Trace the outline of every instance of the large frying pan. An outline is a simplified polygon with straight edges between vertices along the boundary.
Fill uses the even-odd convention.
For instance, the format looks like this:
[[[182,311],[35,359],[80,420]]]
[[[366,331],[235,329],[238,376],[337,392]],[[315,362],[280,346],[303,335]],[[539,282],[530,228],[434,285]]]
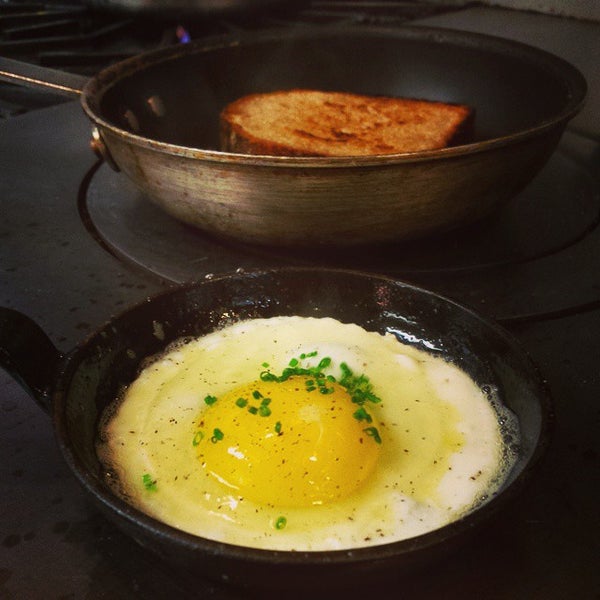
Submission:
[[[347,585],[366,585],[370,594],[387,577],[410,573],[457,548],[522,490],[548,443],[552,411],[546,389],[536,369],[518,343],[499,326],[458,305],[430,292],[387,278],[346,271],[314,269],[284,269],[223,276],[173,289],[130,309],[108,323],[73,351],[63,357],[33,321],[9,309],[0,309],[0,364],[14,374],[50,413],[60,448],[74,474],[99,507],[127,533],[163,558],[172,568],[188,577],[210,577],[240,585],[290,590]],[[519,457],[502,490],[469,515],[436,531],[400,542],[350,551],[298,552],[256,550],[220,543],[186,534],[146,516],[115,495],[106,483],[94,448],[100,412],[132,381],[145,359],[163,350],[169,343],[182,337],[203,335],[234,319],[269,317],[279,315],[330,316],[380,333],[391,332],[403,341],[456,363],[517,415],[521,431]]]
[[[18,72],[18,65],[2,59],[0,77],[33,81],[81,97],[83,108],[95,126],[95,145],[153,201],[176,218],[213,233],[254,243],[306,245],[325,244],[350,245],[408,239],[452,228],[482,218],[522,189],[548,160],[569,120],[581,109],[587,87],[581,73],[560,58],[522,44],[477,34],[418,27],[388,29],[368,26],[316,26],[304,28],[244,33],[150,52],[105,69],[89,81],[60,73]],[[413,97],[468,104],[476,109],[476,128],[473,143],[435,151],[368,157],[313,158],[249,156],[218,151],[218,115],[223,105],[247,93],[294,87]]]

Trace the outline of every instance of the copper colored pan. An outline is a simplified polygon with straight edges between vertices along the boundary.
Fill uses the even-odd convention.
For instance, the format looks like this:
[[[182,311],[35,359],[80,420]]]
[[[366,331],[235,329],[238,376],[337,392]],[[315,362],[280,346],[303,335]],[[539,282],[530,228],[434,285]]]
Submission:
[[[87,82],[78,77],[65,83],[61,73],[18,74],[15,63],[0,61],[0,77],[33,79],[45,86],[54,85],[81,98],[83,108],[95,126],[96,146],[154,202],[178,219],[212,233],[249,242],[282,245],[354,245],[411,239],[451,229],[487,216],[522,189],[548,160],[569,120],[581,109],[586,91],[586,81],[574,67],[551,54],[514,42],[477,34],[419,27],[386,29],[367,26],[315,26],[296,30],[252,32],[154,51],[107,68]],[[218,151],[218,112],[227,103],[245,94],[294,87],[414,97],[469,104],[476,109],[475,134],[471,143],[435,151],[368,157],[311,158],[251,156]]]

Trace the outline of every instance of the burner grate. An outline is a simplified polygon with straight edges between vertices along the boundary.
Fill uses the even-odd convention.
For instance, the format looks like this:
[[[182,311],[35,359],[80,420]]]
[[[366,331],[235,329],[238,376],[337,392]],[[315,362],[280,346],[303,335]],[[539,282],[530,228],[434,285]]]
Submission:
[[[87,76],[91,76],[107,66],[131,56],[156,48],[177,43],[181,38],[177,31],[182,25],[191,40],[238,31],[291,26],[304,24],[345,22],[397,26],[412,20],[449,11],[447,6],[408,1],[316,0],[305,2],[293,2],[282,8],[272,10],[266,13],[235,14],[222,18],[206,18],[189,15],[180,17],[168,16],[160,18],[106,11],[77,3],[65,4],[57,0],[50,0],[44,3],[32,3],[19,0],[3,0],[0,18],[0,55]],[[63,97],[34,90],[15,89],[15,85],[0,83],[0,118],[6,118],[65,101]]]
[[[140,51],[131,41],[131,19],[94,13],[84,5],[47,4],[35,4],[20,2],[16,0],[5,0],[0,17],[0,54],[26,62],[55,68],[88,76],[108,65]],[[8,83],[0,83],[0,118],[7,118],[66,101],[64,97],[44,91],[21,87]]]

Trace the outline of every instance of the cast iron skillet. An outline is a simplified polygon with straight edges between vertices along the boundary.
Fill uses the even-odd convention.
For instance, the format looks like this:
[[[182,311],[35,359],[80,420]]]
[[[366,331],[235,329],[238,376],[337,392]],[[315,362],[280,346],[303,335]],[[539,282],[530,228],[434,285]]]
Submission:
[[[90,80],[59,73],[27,69],[0,57],[0,76],[45,85],[81,97],[82,107],[96,127],[94,144],[114,166],[128,176],[147,197],[171,215],[201,229],[230,238],[258,244],[352,246],[416,238],[451,229],[487,216],[522,189],[548,160],[570,119],[581,109],[586,91],[585,79],[572,65],[549,53],[516,42],[479,34],[424,27],[385,28],[362,25],[337,25],[245,32],[154,51],[109,67]],[[247,94],[291,88],[346,91],[365,94],[412,97],[467,104],[476,110],[474,138],[468,143],[440,150],[376,156],[322,158],[253,156],[218,151],[219,112],[227,103]]]
[[[528,356],[503,329],[461,306],[428,291],[388,278],[338,270],[292,268],[228,275],[174,289],[134,307],[112,320],[66,356],[61,356],[40,329],[27,318],[4,308],[0,313],[1,364],[19,379],[51,415],[61,451],[78,480],[107,516],[142,545],[159,554],[175,571],[196,577],[205,576],[247,586],[268,586],[292,589],[305,587],[361,584],[394,573],[410,572],[453,549],[493,516],[520,491],[547,445],[552,411],[547,392]],[[439,530],[401,542],[351,551],[301,552],[264,551],[223,544],[186,534],[153,520],[114,495],[103,481],[102,470],[94,450],[99,414],[136,375],[141,361],[163,350],[167,344],[183,336],[199,336],[212,331],[226,321],[279,315],[330,316],[342,321],[358,323],[369,330],[394,333],[402,341],[445,358],[464,369],[493,395],[497,394],[518,417],[521,429],[519,459],[501,491],[471,514]]]

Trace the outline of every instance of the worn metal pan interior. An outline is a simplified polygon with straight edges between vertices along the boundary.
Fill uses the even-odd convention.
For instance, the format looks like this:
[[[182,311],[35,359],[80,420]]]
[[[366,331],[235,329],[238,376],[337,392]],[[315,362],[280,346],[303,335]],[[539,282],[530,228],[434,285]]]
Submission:
[[[407,575],[456,549],[521,491],[548,444],[552,410],[546,388],[533,364],[517,342],[502,329],[465,308],[435,294],[395,280],[348,271],[292,268],[233,274],[177,288],[130,309],[105,326],[68,357],[54,396],[54,421],[62,451],[78,479],[96,499],[103,510],[142,545],[159,554],[171,567],[189,577],[207,576],[240,585],[285,589],[364,584],[371,588],[382,578]],[[381,333],[393,333],[402,341],[454,363],[467,372],[478,384],[496,390],[501,400],[519,419],[521,434],[519,458],[501,491],[472,513],[441,529],[400,542],[346,551],[296,552],[259,550],[221,543],[187,534],[155,521],[114,495],[106,483],[94,449],[99,413],[134,379],[141,363],[179,338],[204,335],[234,320],[271,317],[279,315],[328,316]]]
[[[292,31],[272,31],[213,40],[213,44],[203,42],[151,52],[109,68],[91,82],[85,91],[85,105],[91,116],[112,127],[164,145],[166,150],[193,156],[200,150],[215,160],[230,160],[228,156],[210,154],[218,148],[218,115],[225,104],[246,94],[299,87],[412,97],[468,104],[475,107],[477,116],[474,143],[454,149],[418,153],[422,157],[480,151],[483,145],[506,143],[516,137],[525,137],[572,116],[580,107],[585,85],[575,69],[556,57],[523,45],[481,35],[445,30],[422,28],[385,29],[362,27],[314,27]],[[374,158],[326,159],[276,158],[267,162],[305,165],[373,163],[415,160],[415,153]],[[259,159],[241,156],[238,161],[250,163],[263,162]]]
[[[327,232],[321,236],[323,209],[334,234],[358,233],[359,242],[416,236],[479,217],[524,186],[543,165],[555,147],[568,120],[581,108],[586,90],[585,80],[575,68],[553,55],[517,43],[471,33],[416,27],[386,29],[364,26],[318,27],[250,33],[152,52],[109,68],[85,86],[82,101],[87,114],[96,122],[116,163],[153,199],[182,220],[238,238],[262,242],[327,241]],[[307,158],[252,156],[218,152],[219,112],[227,103],[246,94],[296,87],[413,97],[468,104],[477,110],[474,137],[470,144],[434,151],[369,157]]]

